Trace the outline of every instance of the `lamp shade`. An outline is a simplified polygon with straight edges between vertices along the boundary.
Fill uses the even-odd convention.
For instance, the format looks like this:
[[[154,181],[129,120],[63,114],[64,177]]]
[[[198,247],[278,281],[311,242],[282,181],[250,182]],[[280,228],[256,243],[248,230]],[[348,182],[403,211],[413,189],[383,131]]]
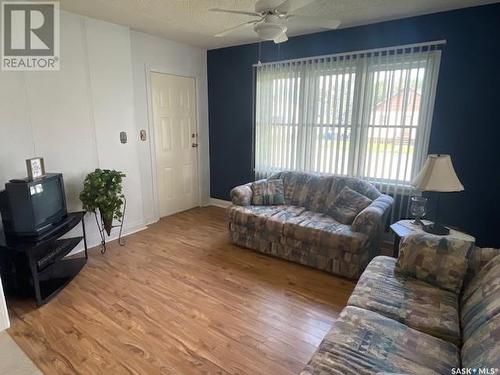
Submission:
[[[429,155],[422,169],[416,177],[415,177],[411,183],[416,189],[423,191],[452,192],[463,191],[464,188],[457,176],[452,163],[451,159],[449,155],[440,155],[433,154]]]

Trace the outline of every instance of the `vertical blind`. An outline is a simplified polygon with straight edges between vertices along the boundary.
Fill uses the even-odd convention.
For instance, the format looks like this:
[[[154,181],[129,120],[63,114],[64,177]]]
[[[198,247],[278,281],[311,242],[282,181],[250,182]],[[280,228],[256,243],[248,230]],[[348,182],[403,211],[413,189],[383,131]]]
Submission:
[[[436,85],[441,53],[440,48],[444,41],[412,45],[303,59],[276,62],[256,65],[255,128],[255,172],[257,178],[265,178],[278,171],[293,170],[346,175],[363,178],[373,183],[383,192],[398,198],[403,198],[410,189],[409,182],[423,164],[427,153]],[[394,218],[407,214],[408,199],[395,199],[398,203],[393,211]]]

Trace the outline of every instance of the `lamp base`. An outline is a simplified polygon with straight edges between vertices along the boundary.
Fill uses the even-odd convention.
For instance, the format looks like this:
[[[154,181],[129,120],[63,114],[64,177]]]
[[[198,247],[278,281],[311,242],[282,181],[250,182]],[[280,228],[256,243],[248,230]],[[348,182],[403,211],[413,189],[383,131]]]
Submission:
[[[428,233],[438,235],[448,235],[450,231],[448,228],[443,225],[439,223],[433,223],[431,224],[425,225],[423,226],[423,230]]]
[[[412,220],[412,224],[418,226],[424,227],[425,225],[420,218],[415,218],[413,222]]]

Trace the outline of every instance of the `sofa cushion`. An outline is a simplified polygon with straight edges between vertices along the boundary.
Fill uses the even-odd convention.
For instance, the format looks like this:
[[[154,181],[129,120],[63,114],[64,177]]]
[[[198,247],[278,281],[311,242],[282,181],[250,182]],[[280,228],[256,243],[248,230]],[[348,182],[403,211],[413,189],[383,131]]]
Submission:
[[[384,256],[380,256],[373,259],[366,268],[349,299],[348,304],[380,313],[385,316],[398,321],[410,327],[451,342],[460,346],[460,334],[458,297],[455,293],[438,288],[419,280],[395,273],[396,259]]]
[[[338,222],[330,216],[323,214],[309,211],[305,211],[298,216],[288,219],[284,225],[284,236],[303,242],[319,246],[323,246],[329,248],[338,248],[347,251],[357,252],[360,248],[365,246],[368,238],[365,234],[351,231],[350,226],[342,224]]]
[[[433,374],[448,374],[453,367],[459,367],[459,355],[457,347],[450,343],[410,328],[401,323],[383,316],[377,313],[348,305],[343,311],[303,371],[300,375],[324,375],[328,374],[341,375],[351,375],[378,373]]]
[[[284,233],[284,227],[285,223],[291,219],[296,217],[305,212],[305,207],[289,206],[283,206],[282,205],[283,209],[267,217],[266,223],[265,224],[265,228],[268,232],[272,232],[281,235]]]
[[[328,203],[326,213],[342,224],[351,225],[358,214],[372,203],[372,200],[365,196],[345,186],[333,202]]]
[[[492,259],[498,255],[500,255],[500,249],[494,248],[482,248],[474,246],[469,256],[468,260],[468,264],[466,277],[464,281],[465,288],[470,282],[473,277],[478,274],[481,269]]]
[[[281,172],[269,178],[279,178],[283,180],[284,186],[284,191],[285,203],[290,205],[301,206],[313,211],[320,212],[325,208],[327,199],[331,188],[332,180],[332,176],[323,176],[318,174],[299,172]]]
[[[468,269],[474,276],[479,273],[480,270],[492,259],[500,254],[500,249],[494,248],[482,248],[475,246],[473,250],[470,255],[468,265]]]
[[[471,282],[462,295],[461,321],[463,330],[463,337],[464,341],[468,340],[473,334],[492,319],[500,315],[500,255],[498,255],[485,266]]]
[[[278,206],[256,206],[252,205],[248,206],[237,206],[235,205],[228,208],[228,217],[230,221],[236,224],[248,227],[249,230],[260,230],[267,229],[276,233],[276,235],[281,235],[283,232],[283,222],[302,213],[305,208],[299,207],[282,205]],[[272,219],[272,224],[267,225],[269,219]]]
[[[294,204],[302,206],[309,210],[316,212],[324,212],[329,196],[329,192],[331,188],[332,181],[331,177],[326,177],[318,175],[308,175],[308,176],[304,183],[295,185],[293,191],[292,200]]]
[[[469,338],[465,341],[461,351],[462,355],[462,366],[468,368],[500,368],[500,315],[498,315],[494,318],[489,320],[477,330],[473,332]]]
[[[283,179],[284,187],[285,203],[287,204],[306,207],[308,210],[325,213],[326,203],[335,199],[343,188],[347,186],[353,190],[373,200],[374,200],[382,194],[370,183],[357,178],[351,177],[312,173],[289,171],[277,173],[270,177],[272,179],[278,178]]]
[[[276,213],[283,209],[283,206],[255,206],[251,205],[247,206],[238,206],[234,205],[229,207],[227,213],[229,221],[233,222],[240,225],[244,225],[249,227],[249,229],[257,229],[263,227],[268,217],[275,213]]]
[[[345,186],[373,200],[379,197],[381,194],[377,188],[372,184],[368,182],[355,177],[339,176],[333,176],[332,187],[331,186],[330,194],[334,197],[338,196]]]
[[[464,304],[476,290],[484,285],[484,280],[486,275],[488,275],[491,270],[497,267],[500,261],[499,254],[498,255],[489,260],[480,270],[478,273],[463,290],[461,304],[464,305]]]
[[[254,182],[251,186],[252,192],[252,205],[284,205],[284,193],[283,180],[279,179],[265,179]]]
[[[404,275],[411,276],[444,289],[452,291],[458,294],[462,286],[467,268],[467,258],[472,245],[470,242],[458,239],[450,238],[429,234],[417,233],[403,238],[400,247],[396,270]]]

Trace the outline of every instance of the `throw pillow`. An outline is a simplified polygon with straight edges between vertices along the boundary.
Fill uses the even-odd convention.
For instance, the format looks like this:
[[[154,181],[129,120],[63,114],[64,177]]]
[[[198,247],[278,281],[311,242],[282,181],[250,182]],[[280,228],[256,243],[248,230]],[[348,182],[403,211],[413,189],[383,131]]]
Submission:
[[[365,196],[353,190],[346,186],[340,192],[336,199],[331,203],[327,207],[326,213],[342,224],[350,225],[358,214],[372,203],[372,200]]]
[[[461,289],[467,269],[468,259],[468,255],[473,245],[467,241],[428,234],[418,233],[403,238],[400,247],[399,255],[395,270],[403,275],[414,277],[418,279],[441,288],[454,292],[458,294]]]
[[[251,187],[253,192],[252,199],[252,205],[284,205],[284,187],[282,179],[273,179],[271,180],[260,180],[253,183]]]

